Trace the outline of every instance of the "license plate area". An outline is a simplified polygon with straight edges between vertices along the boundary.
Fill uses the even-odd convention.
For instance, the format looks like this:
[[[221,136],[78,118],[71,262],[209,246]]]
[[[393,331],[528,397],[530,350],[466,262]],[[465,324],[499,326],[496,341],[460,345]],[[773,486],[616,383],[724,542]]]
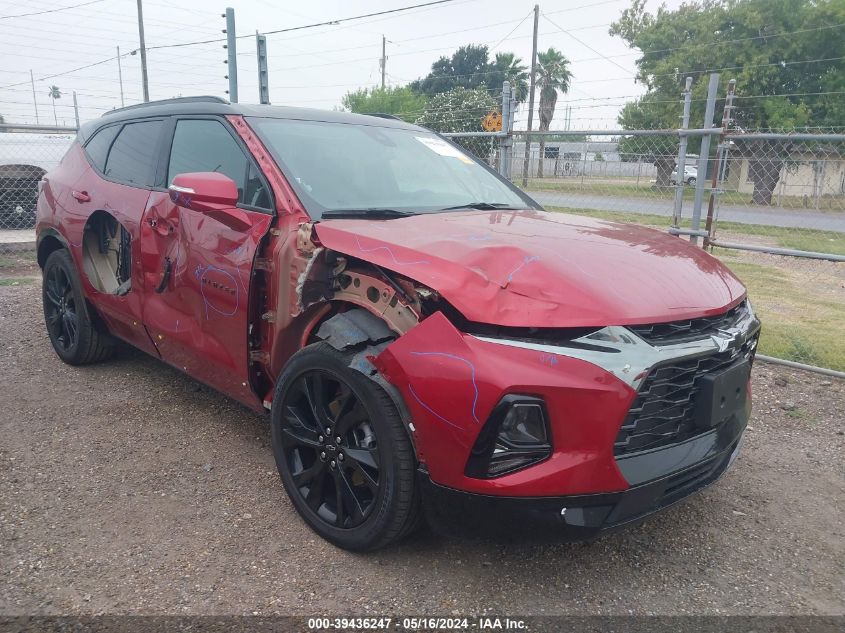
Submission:
[[[699,380],[699,392],[696,405],[696,424],[699,428],[708,429],[718,426],[735,414],[745,408],[747,397],[747,383],[750,376],[751,364],[746,360],[717,373],[702,376]]]

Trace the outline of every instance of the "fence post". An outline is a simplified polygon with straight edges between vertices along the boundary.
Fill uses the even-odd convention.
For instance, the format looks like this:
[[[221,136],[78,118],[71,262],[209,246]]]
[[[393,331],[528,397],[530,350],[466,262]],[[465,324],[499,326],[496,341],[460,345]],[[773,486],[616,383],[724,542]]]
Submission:
[[[80,126],[80,122],[78,106],[77,98],[77,94],[75,90],[73,92],[73,104],[75,120],[77,130]]]
[[[712,170],[711,181],[711,189],[708,204],[708,210],[705,228],[707,234],[703,242],[703,248],[707,249],[710,245],[715,230],[713,225],[716,196],[720,193],[723,168],[723,162],[727,156],[727,144],[730,142],[725,139],[725,134],[730,123],[733,98],[735,93],[736,79],[730,79],[721,124],[722,133],[719,138],[716,157],[716,162]]]
[[[502,91],[502,131],[505,135],[499,139],[499,174],[506,178],[510,178],[511,154],[512,144],[511,125],[511,87],[509,81],[504,81]]]
[[[691,227],[692,233],[689,241],[698,246],[698,236],[694,232],[699,231],[701,223],[701,209],[703,200],[704,184],[703,178],[706,174],[709,155],[711,136],[706,133],[702,137],[699,155],[694,202]],[[711,73],[708,88],[706,107],[703,128],[707,130],[712,129],[715,110],[715,105],[720,75],[716,73]]]
[[[679,148],[676,169],[678,176],[676,186],[672,224],[672,228],[679,228],[682,210],[684,189],[686,183],[684,179],[684,174],[688,140],[686,135],[681,134],[679,140]],[[689,124],[691,101],[691,93],[692,77],[687,77],[685,83],[685,88],[683,94],[683,111],[681,123],[681,130],[688,130]]]

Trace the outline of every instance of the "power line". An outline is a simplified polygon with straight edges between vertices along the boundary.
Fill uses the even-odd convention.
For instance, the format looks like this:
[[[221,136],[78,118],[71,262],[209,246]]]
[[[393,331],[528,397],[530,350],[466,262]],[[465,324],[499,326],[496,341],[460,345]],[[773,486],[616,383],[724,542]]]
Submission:
[[[62,76],[75,72],[96,66],[116,60],[118,56],[112,56],[112,57],[66,71],[38,78],[38,82],[44,80]],[[0,89],[4,89],[26,84],[30,82],[24,81],[4,86],[0,86]],[[125,57],[133,53],[125,53],[120,56]]]
[[[592,51],[630,75],[634,74],[623,66],[615,61],[604,55],[602,53],[560,26],[545,14],[541,15],[551,24],[583,46]]]
[[[40,15],[58,12],[103,2],[106,0],[91,0],[84,3],[51,9],[34,12],[4,16],[0,16],[0,20]]]
[[[456,0],[434,0],[429,2],[355,16],[343,18],[282,29],[271,30],[262,32],[263,35],[269,35],[296,31],[324,26],[332,26],[347,22],[378,16],[407,11],[413,9],[438,5],[454,2]],[[217,39],[161,45],[148,47],[147,50],[182,47],[195,45],[221,42],[226,41],[225,38]],[[252,34],[236,36],[237,39],[251,38],[255,36]]]

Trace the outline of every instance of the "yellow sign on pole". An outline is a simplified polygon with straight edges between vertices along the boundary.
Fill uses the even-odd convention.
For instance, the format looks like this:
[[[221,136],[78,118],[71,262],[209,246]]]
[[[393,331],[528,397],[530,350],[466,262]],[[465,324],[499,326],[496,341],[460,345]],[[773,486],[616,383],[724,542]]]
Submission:
[[[502,114],[496,111],[493,111],[482,118],[482,128],[488,132],[497,132],[502,130]]]

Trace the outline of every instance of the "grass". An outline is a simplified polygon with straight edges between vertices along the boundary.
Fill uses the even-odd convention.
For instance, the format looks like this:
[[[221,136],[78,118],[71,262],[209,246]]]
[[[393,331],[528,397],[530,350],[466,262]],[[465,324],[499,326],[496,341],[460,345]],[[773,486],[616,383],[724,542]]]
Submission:
[[[30,266],[36,263],[36,253],[33,251],[21,251],[19,252],[10,252],[0,254],[0,271],[7,269],[18,268],[24,266]]]
[[[724,249],[716,249],[715,253],[746,285],[754,306],[763,322],[760,353],[793,361],[845,371],[845,301],[832,299],[817,291],[816,285],[827,283],[818,272],[814,273],[795,266],[795,260],[788,258],[778,258]],[[841,254],[845,255],[845,234],[813,230],[789,230],[778,227],[719,222],[720,232],[730,233],[732,241],[742,241],[742,236],[770,238],[773,243],[782,247]],[[668,217],[659,215],[563,208],[550,208],[554,210],[626,223],[633,223],[664,229],[668,226]],[[764,265],[746,261],[749,257],[768,262]],[[833,297],[842,296],[834,292]]]
[[[530,179],[525,191],[556,191],[564,193],[589,193],[612,197],[638,197],[648,199],[657,199],[674,200],[676,187],[672,185],[658,188],[654,186],[648,178],[643,177],[638,185],[634,182],[629,183],[607,182],[595,177],[587,178],[583,184],[574,177],[567,180],[551,179]],[[773,204],[786,208],[815,210],[815,200],[811,198],[809,205],[805,205],[805,199],[801,196],[783,196],[778,200],[776,193],[773,197]],[[819,211],[845,212],[845,197],[825,195],[819,199]],[[724,204],[752,205],[752,195],[735,191],[725,190],[721,197]],[[694,200],[695,188],[687,186],[683,193],[684,200]],[[710,191],[710,183],[708,180],[704,185],[705,201]]]
[[[0,278],[0,287],[5,286],[16,286],[29,284],[34,282],[34,278]]]
[[[792,229],[767,225],[746,224],[719,220],[717,236],[722,233],[730,233],[732,237],[743,235],[770,238],[774,246],[809,251],[845,255],[845,233],[812,229]],[[665,229],[669,226],[670,220],[668,216],[653,214],[641,214],[630,212],[621,212],[562,207],[545,207],[549,210],[579,215],[586,215],[597,218],[626,223],[633,223]],[[683,228],[690,228],[690,219],[682,219]],[[737,241],[734,237],[731,241]]]
[[[759,350],[762,354],[812,365],[845,371],[845,308],[845,303],[827,298],[807,287],[806,277],[790,270],[730,259],[724,262],[746,285],[754,307],[763,323]]]

